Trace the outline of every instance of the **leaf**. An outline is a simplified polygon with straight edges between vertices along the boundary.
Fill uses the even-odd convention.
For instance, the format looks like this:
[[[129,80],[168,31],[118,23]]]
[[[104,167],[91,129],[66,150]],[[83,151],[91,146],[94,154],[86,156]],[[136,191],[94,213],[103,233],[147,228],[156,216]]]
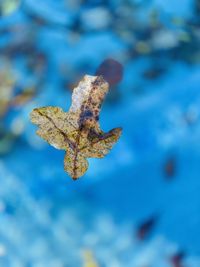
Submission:
[[[108,153],[119,138],[121,134],[121,128],[115,128],[106,133],[101,130],[99,124],[99,115],[102,102],[108,90],[108,83],[104,80],[102,76],[92,76],[86,75],[80,82],[78,86],[74,89],[72,97],[72,103],[69,112],[64,112],[61,108],[49,106],[50,107],[43,107],[34,109],[31,113],[31,122],[39,126],[37,134],[57,149],[62,149],[66,151],[64,162],[64,168],[69,175],[75,180],[81,176],[87,171],[88,165],[87,158],[102,158]]]

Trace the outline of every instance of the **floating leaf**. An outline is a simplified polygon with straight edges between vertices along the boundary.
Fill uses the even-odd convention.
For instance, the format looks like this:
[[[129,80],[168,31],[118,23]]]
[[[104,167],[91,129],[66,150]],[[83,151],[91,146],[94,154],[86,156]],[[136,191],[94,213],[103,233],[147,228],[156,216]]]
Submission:
[[[115,128],[106,133],[101,130],[99,124],[99,114],[102,102],[109,88],[108,83],[104,80],[102,76],[92,76],[86,75],[80,82],[78,86],[74,89],[72,97],[72,103],[69,112],[64,112],[61,108],[49,106],[49,107],[36,108],[31,113],[31,121],[39,127],[37,134],[53,146],[58,149],[66,150],[66,153],[64,161],[64,168],[74,180],[78,178],[84,174],[88,167],[88,163],[87,158],[103,158],[117,141],[121,134],[121,128]]]

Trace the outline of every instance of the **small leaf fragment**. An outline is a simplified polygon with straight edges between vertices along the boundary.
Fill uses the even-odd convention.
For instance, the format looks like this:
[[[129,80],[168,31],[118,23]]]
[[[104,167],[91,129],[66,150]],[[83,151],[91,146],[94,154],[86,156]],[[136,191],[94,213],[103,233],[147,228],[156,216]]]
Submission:
[[[87,171],[88,165],[87,158],[103,158],[111,149],[120,137],[122,129],[118,128],[113,129],[106,133],[101,130],[99,124],[99,115],[102,102],[108,90],[108,83],[104,80],[102,76],[92,76],[86,75],[80,82],[78,86],[74,89],[72,97],[72,103],[69,112],[65,112],[60,108],[51,106],[47,107],[35,108],[31,113],[30,117],[32,122],[38,126],[37,134],[57,149],[62,149],[66,151],[64,162],[64,169],[75,181]]]
[[[67,173],[75,180],[84,174],[87,170],[89,165],[87,159],[80,153],[76,153],[74,150],[70,149],[69,149],[65,156],[64,163],[64,168]]]

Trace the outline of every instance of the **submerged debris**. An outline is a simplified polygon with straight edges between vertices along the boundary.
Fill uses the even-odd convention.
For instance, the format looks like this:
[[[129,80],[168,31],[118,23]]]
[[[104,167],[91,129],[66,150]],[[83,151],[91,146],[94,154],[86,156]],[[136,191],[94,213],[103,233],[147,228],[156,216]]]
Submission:
[[[64,168],[74,180],[78,178],[84,174],[88,167],[88,162],[86,158],[103,158],[117,141],[121,134],[121,128],[115,128],[106,133],[101,130],[99,124],[99,114],[102,102],[108,90],[108,83],[104,80],[102,76],[89,76],[87,74],[74,90],[72,97],[72,104],[70,110],[66,113],[60,108],[51,106],[34,109],[31,114],[31,121],[40,127],[37,134],[57,149],[62,149],[67,151],[64,162]]]
[[[6,131],[2,125],[0,123],[0,156],[1,156],[9,152],[11,149],[16,139],[16,135],[13,133],[9,131]]]
[[[121,64],[117,61],[113,59],[109,58],[109,59],[104,60],[99,67],[96,72],[97,77],[98,76],[102,75],[105,80],[110,84],[108,85],[115,85],[121,81],[123,76],[123,68],[122,64]]]
[[[166,179],[169,179],[174,177],[176,173],[176,164],[177,166],[176,158],[174,156],[170,156],[172,157],[168,158],[164,165],[164,173],[166,177]]]
[[[157,216],[152,216],[154,217],[151,217],[145,221],[140,224],[137,231],[137,235],[138,239],[143,240],[147,237],[154,227],[157,221]]]
[[[11,100],[13,96],[13,92],[15,83],[15,81],[10,72],[11,71],[6,70],[6,68],[0,71],[0,117],[2,117],[6,112],[9,107],[10,103]]]
[[[25,104],[32,99],[35,94],[35,88],[33,87],[24,87],[19,84],[18,86],[18,82],[17,79],[14,74],[10,67],[6,65],[6,67],[0,69],[0,118],[4,117],[9,110],[11,108],[15,106],[21,106]]]
[[[92,251],[88,250],[85,250],[83,253],[84,264],[83,267],[97,267],[99,266],[95,260],[93,255]]]
[[[9,15],[14,12],[19,8],[21,1],[19,0],[3,0],[5,1],[0,1],[0,16],[4,15],[3,16]]]
[[[184,267],[183,262],[184,256],[185,258],[185,252],[183,251],[181,251],[173,255],[170,259],[171,262],[173,267]]]

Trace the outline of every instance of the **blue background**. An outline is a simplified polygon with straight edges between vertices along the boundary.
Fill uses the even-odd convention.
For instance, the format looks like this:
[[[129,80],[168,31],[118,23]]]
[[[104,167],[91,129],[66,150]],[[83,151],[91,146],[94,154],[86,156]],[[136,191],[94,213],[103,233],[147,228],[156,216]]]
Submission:
[[[43,0],[39,1],[28,0],[20,2],[8,15],[2,6],[0,21],[0,72],[7,73],[14,80],[7,103],[7,110],[0,115],[0,258],[0,266],[5,267],[68,267],[93,267],[97,266],[120,267],[158,267],[200,267],[200,89],[200,2],[192,0],[148,0],[68,0]],[[64,172],[63,165],[64,151],[57,150],[46,143],[35,134],[36,127],[29,122],[29,114],[33,108],[52,105],[62,107],[66,112],[70,106],[72,89],[84,74],[94,75],[99,65],[108,58],[115,59],[123,65],[124,75],[121,82],[111,87],[101,113],[100,122],[102,129],[106,131],[119,126],[123,127],[123,135],[109,155],[102,159],[89,159],[90,166],[86,175],[75,182]],[[31,88],[35,94],[22,104],[12,104],[17,95],[21,97]],[[0,90],[5,90],[3,78],[0,79]],[[3,4],[9,4],[11,0],[3,0]],[[144,231],[144,238],[139,236],[140,231]],[[88,258],[92,258],[96,265],[92,264]]]

